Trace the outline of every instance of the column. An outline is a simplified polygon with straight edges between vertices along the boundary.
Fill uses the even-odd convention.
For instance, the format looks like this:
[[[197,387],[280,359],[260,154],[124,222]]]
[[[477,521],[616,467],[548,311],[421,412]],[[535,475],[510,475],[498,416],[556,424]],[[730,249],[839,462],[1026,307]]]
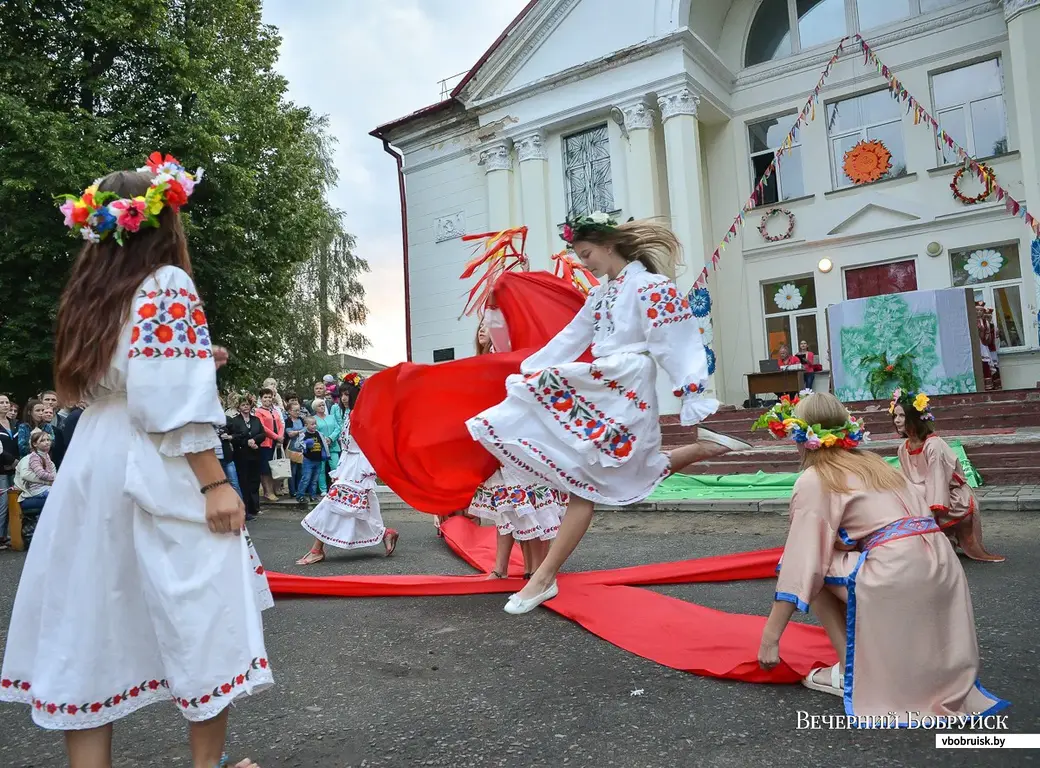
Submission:
[[[1009,39],[1014,89],[1014,99],[1018,128],[1018,147],[1021,157],[1026,204],[1029,211],[1035,216],[1040,216],[1040,132],[1040,47],[1036,43],[1040,34],[1040,0],[1004,0],[1005,17],[1008,25]],[[1040,275],[1034,265],[1034,295],[1032,307],[1033,320],[1037,320],[1040,309]],[[1035,332],[1029,342],[1034,345],[1040,341]]]
[[[515,142],[520,169],[522,214],[522,224],[528,226],[527,253],[532,270],[552,270],[551,255],[563,249],[565,243],[555,234],[550,215],[548,156],[545,144],[545,133],[539,130],[516,137]]]
[[[512,175],[513,166],[510,140],[506,139],[497,141],[484,146],[479,153],[479,163],[485,169],[488,192],[488,231],[499,231],[513,226]]]
[[[628,201],[629,209],[624,212],[626,217],[647,218],[664,214],[657,160],[656,140],[653,129],[653,110],[641,99],[619,105],[624,116],[625,128],[628,132],[626,163],[628,186]]]
[[[671,226],[684,247],[685,270],[676,279],[678,286],[684,293],[690,290],[704,264],[706,245],[706,221],[702,179],[704,172],[697,114],[700,97],[686,84],[659,91],[658,100],[663,123]],[[709,386],[711,392],[716,389],[714,378]],[[717,347],[718,339],[714,339],[712,347]],[[713,292],[713,300],[720,298]]]

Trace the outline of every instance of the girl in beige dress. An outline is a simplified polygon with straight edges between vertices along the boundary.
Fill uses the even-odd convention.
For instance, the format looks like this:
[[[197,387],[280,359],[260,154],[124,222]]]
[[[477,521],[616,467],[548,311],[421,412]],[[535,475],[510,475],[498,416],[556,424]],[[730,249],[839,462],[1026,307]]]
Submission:
[[[795,610],[813,611],[828,634],[840,660],[834,667],[814,669],[803,681],[805,687],[843,697],[845,714],[883,725],[906,725],[913,716],[989,715],[1009,705],[979,685],[979,657],[972,606],[966,578],[955,553],[918,493],[899,472],[873,453],[857,450],[866,433],[834,396],[821,393],[792,404],[781,404],[760,421],[775,433],[786,433],[799,444],[805,471],[796,483],[790,507],[790,528],[781,563],[773,607],[764,628],[759,655],[760,665],[767,670],[779,664],[779,640]]]
[[[1005,557],[988,553],[983,546],[980,513],[975,496],[963,475],[959,460],[948,444],[934,433],[928,397],[922,393],[906,393],[896,390],[889,408],[896,431],[907,440],[898,450],[899,463],[903,473],[924,496],[927,504],[942,529],[955,547],[959,547],[966,556],[974,560],[986,562],[1003,562]]]

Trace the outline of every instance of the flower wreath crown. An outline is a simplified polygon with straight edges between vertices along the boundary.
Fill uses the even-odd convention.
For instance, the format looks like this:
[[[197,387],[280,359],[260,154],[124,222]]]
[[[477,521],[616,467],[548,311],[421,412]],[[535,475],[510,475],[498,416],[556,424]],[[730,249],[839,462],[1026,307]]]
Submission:
[[[927,395],[923,392],[915,393],[908,392],[904,393],[901,389],[896,389],[893,393],[891,402],[889,408],[889,414],[893,415],[897,405],[901,405],[906,409],[911,407],[920,414],[921,421],[934,421],[934,416],[930,409],[930,401]]]
[[[362,377],[355,372],[346,373],[342,378],[342,382],[360,388],[363,381]]]
[[[785,395],[771,410],[759,417],[753,425],[752,429],[768,428],[775,438],[780,439],[790,437],[796,444],[804,444],[807,449],[813,451],[823,448],[837,447],[849,450],[858,448],[861,443],[869,441],[869,433],[865,432],[861,422],[852,417],[841,427],[827,429],[818,424],[810,425],[806,422],[793,416],[794,407],[800,402],[798,397],[792,399]]]
[[[585,216],[568,217],[562,231],[561,238],[570,245],[579,239],[581,235],[593,231],[609,231],[617,228],[619,222],[609,214],[598,211]]]
[[[154,152],[148,157],[147,165],[137,170],[153,174],[151,184],[143,196],[120,198],[115,192],[98,192],[99,178],[79,196],[65,194],[55,198],[64,202],[58,208],[65,215],[64,223],[74,235],[97,244],[110,236],[122,246],[127,233],[137,233],[142,226],[159,227],[158,215],[166,205],[176,211],[186,204],[196,185],[203,178],[203,169],[190,173],[172,156]]]

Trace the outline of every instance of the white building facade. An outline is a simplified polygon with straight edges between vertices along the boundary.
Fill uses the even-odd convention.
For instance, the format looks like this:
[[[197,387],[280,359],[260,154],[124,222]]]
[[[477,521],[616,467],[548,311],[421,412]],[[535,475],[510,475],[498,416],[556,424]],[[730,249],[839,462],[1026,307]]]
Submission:
[[[841,38],[859,32],[910,92],[970,154],[993,169],[1000,185],[1022,204],[1040,203],[1040,0],[534,0],[445,101],[372,132],[400,154],[406,197],[409,351],[413,362],[433,362],[472,355],[475,319],[459,319],[467,288],[458,277],[473,251],[460,235],[527,225],[531,269],[551,269],[550,256],[564,247],[558,232],[568,214],[607,210],[624,219],[663,216],[683,241],[687,266],[676,281],[687,290],[727,230],[791,127]],[[784,344],[809,343],[829,369],[826,308],[843,300],[911,290],[968,286],[996,312],[1004,389],[1035,387],[1040,377],[1036,279],[1030,253],[1032,231],[994,196],[971,206],[955,198],[950,185],[960,165],[892,94],[857,44],[832,67],[813,114],[765,189],[764,200],[723,254],[709,281],[713,302],[714,391],[726,403],[739,405],[748,397],[745,376]],[[892,155],[890,172],[874,183],[854,184],[844,173],[843,154],[859,141],[880,139]],[[974,268],[981,252],[1001,266],[994,274]],[[969,198],[983,189],[968,173],[959,188]],[[674,412],[669,383],[661,382],[663,412]],[[781,286],[796,286],[799,301],[776,300]],[[758,231],[762,218],[775,207],[764,228],[769,237],[791,236],[773,243]]]

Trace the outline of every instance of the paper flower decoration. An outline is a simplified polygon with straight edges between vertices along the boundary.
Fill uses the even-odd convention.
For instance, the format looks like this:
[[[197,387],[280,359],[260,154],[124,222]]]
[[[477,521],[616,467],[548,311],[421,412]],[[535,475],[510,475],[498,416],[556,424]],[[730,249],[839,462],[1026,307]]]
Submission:
[[[803,299],[799,289],[793,284],[783,284],[774,296],[774,303],[782,310],[793,310],[797,309],[801,306]]]
[[[714,375],[716,368],[716,355],[710,346],[706,346],[705,349],[709,375]]]
[[[698,324],[702,344],[707,347],[713,342],[713,329],[710,321],[702,320]]]
[[[845,153],[843,168],[845,175],[856,184],[864,184],[879,180],[887,174],[891,168],[891,153],[880,140],[871,140],[860,142],[851,149]]]
[[[689,299],[692,313],[695,317],[702,318],[706,317],[710,314],[711,308],[711,301],[709,292],[707,288],[696,288],[691,293]]]
[[[997,274],[1004,264],[1004,257],[998,252],[989,248],[973,252],[965,262],[965,269],[973,280],[978,281],[987,279]]]

